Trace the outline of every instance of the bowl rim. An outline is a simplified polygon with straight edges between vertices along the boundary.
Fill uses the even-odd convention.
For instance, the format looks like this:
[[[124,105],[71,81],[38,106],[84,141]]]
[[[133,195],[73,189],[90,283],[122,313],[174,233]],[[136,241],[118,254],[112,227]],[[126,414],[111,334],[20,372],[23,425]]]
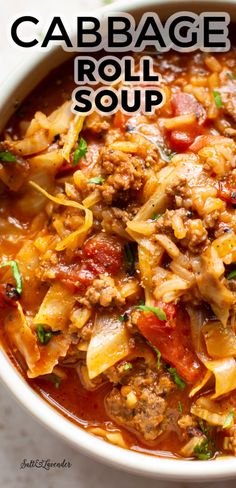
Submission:
[[[29,385],[11,362],[4,350],[0,350],[0,378],[21,406],[49,430],[55,433],[82,453],[96,460],[125,471],[138,475],[143,475],[154,478],[171,481],[193,481],[197,482],[205,480],[216,480],[233,478],[236,474],[236,467],[235,458],[231,457],[224,457],[206,461],[194,461],[175,458],[159,457],[125,449],[111,444],[88,432],[84,429],[67,418],[42,397]]]
[[[62,438],[82,453],[104,463],[137,475],[144,475],[149,477],[172,481],[188,481],[197,482],[234,478],[236,474],[236,459],[231,456],[224,456],[208,461],[197,461],[166,457],[160,457],[124,449],[109,443],[91,434],[65,417],[48,402],[32,389],[15,367],[1,346],[0,349],[0,378],[16,399],[28,412],[42,424]],[[5,94],[2,99],[6,106],[12,103],[11,96],[30,74],[34,68],[42,62],[46,62],[48,56],[59,49],[56,47],[44,53],[35,51],[25,62],[19,64],[15,69],[10,71],[2,84],[1,89]],[[167,4],[179,4],[179,0],[136,0],[129,4],[128,0],[123,1],[97,9],[93,14],[101,18],[105,12],[120,12],[125,11],[133,13],[137,9],[145,7],[149,8]],[[232,9],[235,5],[235,0],[208,0],[196,0],[192,4],[216,6],[220,4]]]

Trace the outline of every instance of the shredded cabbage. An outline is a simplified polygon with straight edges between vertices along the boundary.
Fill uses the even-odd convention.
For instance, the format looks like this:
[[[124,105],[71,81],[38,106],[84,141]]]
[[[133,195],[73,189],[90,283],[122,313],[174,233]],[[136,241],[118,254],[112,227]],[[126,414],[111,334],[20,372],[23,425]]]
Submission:
[[[224,327],[221,322],[215,321],[210,321],[203,326],[202,330],[204,337],[208,353],[211,358],[215,359],[219,358],[232,357],[236,357],[236,337],[234,331],[229,327]]]
[[[65,141],[62,152],[62,155],[69,163],[70,159],[71,152],[76,143],[78,139],[78,137],[83,127],[84,119],[85,121],[85,116],[82,116],[76,115],[72,121],[71,121],[69,129],[65,139]]]
[[[66,329],[65,328],[69,320],[69,319],[73,306],[75,302],[75,298],[70,291],[66,286],[59,282],[54,282],[50,287],[46,294],[37,314],[36,315],[33,320],[33,324],[36,326],[38,324],[46,324],[54,331]]]
[[[122,359],[127,356],[130,350],[129,345],[129,338],[124,323],[118,318],[113,315],[106,313],[101,315],[97,314],[91,339],[89,345],[86,358],[89,377],[91,380],[102,373]]]
[[[56,249],[57,251],[61,251],[67,248],[73,250],[77,247],[81,247],[83,243],[89,230],[92,226],[93,222],[93,216],[92,211],[88,209],[81,204],[72,200],[68,200],[63,197],[55,197],[49,194],[49,193],[34,182],[30,181],[30,185],[40,192],[46,197],[58,205],[62,205],[70,207],[76,208],[85,212],[85,217],[84,224],[80,228],[63,239],[57,244]]]
[[[191,413],[196,416],[206,421],[209,425],[219,426],[223,427],[227,419],[228,415],[227,407],[222,406],[219,402],[215,402],[208,397],[199,397],[196,401],[191,408]]]

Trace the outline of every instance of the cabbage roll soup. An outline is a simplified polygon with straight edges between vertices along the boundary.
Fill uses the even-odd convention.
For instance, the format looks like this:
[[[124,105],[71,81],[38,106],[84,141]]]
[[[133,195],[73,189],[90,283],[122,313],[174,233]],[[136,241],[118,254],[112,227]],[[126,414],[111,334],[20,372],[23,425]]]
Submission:
[[[95,112],[86,117],[71,113],[71,94],[74,88],[72,61],[55,71],[16,109],[2,136],[0,146],[1,251],[0,266],[1,341],[10,359],[32,387],[58,410],[88,432],[118,446],[154,455],[206,460],[223,455],[236,455],[236,149],[236,57],[233,47],[230,52],[213,55],[204,53],[153,55],[155,71],[162,73],[166,103],[152,115],[125,115],[120,111],[110,116],[102,116]]]

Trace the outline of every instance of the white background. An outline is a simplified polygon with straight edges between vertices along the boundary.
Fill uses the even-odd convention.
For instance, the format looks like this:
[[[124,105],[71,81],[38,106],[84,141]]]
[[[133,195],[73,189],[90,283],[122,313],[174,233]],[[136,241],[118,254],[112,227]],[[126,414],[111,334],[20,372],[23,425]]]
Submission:
[[[184,483],[168,483],[149,480],[123,473],[95,462],[79,454],[40,425],[25,412],[10,395],[6,389],[0,385],[0,488],[54,488],[145,488],[149,486],[157,486],[161,488],[177,488],[191,486]],[[12,18],[22,14],[38,16],[42,13],[45,20],[50,13],[54,15],[61,14],[66,8],[67,16],[70,11],[77,14],[86,9],[92,13],[100,4],[100,0],[0,0],[0,83],[20,62],[24,62],[25,57],[31,54],[24,49],[24,53],[10,45],[7,36],[7,28]],[[38,459],[48,459],[59,461],[65,459],[72,463],[71,469],[54,469],[47,471],[40,469],[20,469],[20,465],[23,459]],[[224,488],[226,483],[219,483],[205,484],[201,483],[201,487],[208,488]],[[227,488],[232,488],[236,486],[236,481],[227,482]]]

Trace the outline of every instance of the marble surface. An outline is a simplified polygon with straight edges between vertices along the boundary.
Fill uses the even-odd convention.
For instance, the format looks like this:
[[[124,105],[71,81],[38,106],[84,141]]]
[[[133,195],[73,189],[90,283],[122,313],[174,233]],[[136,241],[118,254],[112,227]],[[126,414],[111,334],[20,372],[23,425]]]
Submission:
[[[162,482],[153,480],[149,480],[122,472],[98,463],[78,453],[55,436],[38,423],[16,403],[15,399],[11,396],[4,386],[0,385],[0,488],[51,488],[95,488],[144,488],[148,485],[163,488],[177,488],[186,487],[192,484]],[[58,0],[25,0],[21,3],[17,0],[0,0],[1,11],[0,22],[0,52],[1,66],[5,68],[0,71],[0,83],[5,76],[28,55],[9,45],[7,37],[7,28],[12,17],[24,14],[38,15],[43,12],[45,19],[49,13],[57,14],[64,8],[65,2]],[[72,464],[71,468],[54,468],[47,470],[40,468],[19,468],[24,459],[42,459],[60,462],[64,459]],[[80,12],[84,7],[84,2],[80,0],[69,0],[66,4],[67,11]],[[86,0],[86,8],[91,12],[100,4],[99,0]],[[225,488],[226,482],[205,484],[201,482],[201,487],[208,488]],[[236,481],[227,482],[227,488],[235,488]]]

